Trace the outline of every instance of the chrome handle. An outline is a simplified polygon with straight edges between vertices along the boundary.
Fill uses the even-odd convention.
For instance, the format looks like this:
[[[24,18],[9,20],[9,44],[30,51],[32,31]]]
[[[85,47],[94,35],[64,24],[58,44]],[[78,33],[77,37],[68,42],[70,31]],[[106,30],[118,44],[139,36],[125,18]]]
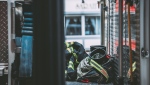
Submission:
[[[12,39],[15,39],[15,7],[13,2],[11,5],[11,31]]]
[[[141,50],[141,53],[142,57],[148,58],[149,56],[149,51],[145,51],[143,47]]]

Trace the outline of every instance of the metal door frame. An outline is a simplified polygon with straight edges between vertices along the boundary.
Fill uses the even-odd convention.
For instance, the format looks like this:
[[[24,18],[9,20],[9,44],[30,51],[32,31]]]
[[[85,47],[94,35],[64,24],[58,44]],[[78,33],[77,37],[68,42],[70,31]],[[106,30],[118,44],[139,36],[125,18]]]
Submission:
[[[149,11],[150,13],[149,9],[150,7],[149,5],[150,1],[148,0],[140,0],[140,49],[144,48],[144,50],[149,52],[150,51],[149,47],[150,49],[149,39],[150,41],[149,37],[150,29],[149,31],[150,25],[149,25],[150,23]],[[140,77],[141,75],[140,79],[141,77],[140,81],[140,85],[148,85],[150,84],[149,80],[150,76],[149,71],[150,70],[149,67],[150,65],[149,64],[150,60],[148,55],[148,57],[143,57],[140,52]],[[140,51],[141,53],[141,50]]]
[[[8,85],[11,85],[11,65],[14,59],[15,53],[12,52],[12,40],[11,27],[11,6],[12,0],[7,0],[8,5],[7,10],[8,8]]]

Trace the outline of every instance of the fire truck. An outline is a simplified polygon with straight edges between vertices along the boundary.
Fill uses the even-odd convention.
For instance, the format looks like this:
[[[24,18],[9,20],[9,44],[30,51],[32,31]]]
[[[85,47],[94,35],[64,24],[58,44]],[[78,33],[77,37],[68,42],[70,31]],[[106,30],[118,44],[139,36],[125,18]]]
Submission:
[[[149,16],[150,2],[149,0],[0,0],[0,85],[100,85],[98,84],[107,85],[150,85],[149,79],[150,75],[149,70],[149,61],[150,63],[149,54],[150,43],[149,40],[149,26],[150,20]],[[89,78],[84,76],[80,77],[77,73],[75,68],[79,66],[80,68],[85,64],[77,59],[82,56],[78,55],[84,53],[91,57],[92,52],[96,52],[91,50],[91,46],[99,46],[105,47],[105,57],[113,59],[110,67],[105,66],[110,63],[98,64],[105,61],[104,60],[98,63],[91,59],[91,63],[86,63],[91,66],[92,71],[88,72],[97,72],[99,76],[98,77],[98,82],[95,77],[93,78]],[[73,57],[72,61],[68,61],[68,68],[71,67],[76,74],[73,76],[77,77],[73,81],[69,75],[70,81],[65,79],[66,73],[66,52],[71,53]],[[74,42],[83,47],[72,53],[72,46],[68,49],[67,47],[74,44]],[[109,81],[102,82],[102,80],[107,80]],[[83,80],[78,81],[81,77]],[[80,71],[88,71],[83,69]],[[65,44],[64,42],[70,42]],[[108,69],[114,69],[111,71]],[[87,57],[83,59],[84,61]],[[95,82],[90,82],[92,80]]]

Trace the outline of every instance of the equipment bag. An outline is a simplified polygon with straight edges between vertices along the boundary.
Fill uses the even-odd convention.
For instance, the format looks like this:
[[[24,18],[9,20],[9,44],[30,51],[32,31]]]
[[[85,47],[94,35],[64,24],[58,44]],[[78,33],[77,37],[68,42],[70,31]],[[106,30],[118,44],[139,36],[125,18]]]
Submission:
[[[108,55],[106,55],[106,53],[103,49],[97,48],[99,49],[94,49],[90,54],[90,55],[81,61],[77,68],[77,81],[82,82],[86,81],[85,80],[89,82],[94,82],[103,84],[112,82],[113,80],[113,72],[114,74],[113,70],[112,65],[113,67],[113,58],[112,58]]]

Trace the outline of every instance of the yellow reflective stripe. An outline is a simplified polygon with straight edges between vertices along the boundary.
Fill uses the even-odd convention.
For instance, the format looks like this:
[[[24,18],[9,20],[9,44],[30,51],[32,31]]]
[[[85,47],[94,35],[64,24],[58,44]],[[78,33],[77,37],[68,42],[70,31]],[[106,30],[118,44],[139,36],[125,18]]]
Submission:
[[[76,59],[79,57],[75,54],[77,53],[73,53],[73,55],[75,58]]]
[[[70,47],[66,49],[70,52],[68,53],[73,53],[73,49],[74,48]]]
[[[66,49],[70,52],[68,53],[72,53],[75,59],[76,63],[79,63],[77,59],[78,59],[78,57],[76,53],[73,53],[74,51],[73,47],[68,48]]]
[[[77,65],[79,63],[77,59],[76,60]]]
[[[74,70],[74,68],[70,65],[67,67],[70,68]]]
[[[74,42],[65,42],[65,44],[67,48],[74,44]]]
[[[67,49],[69,46],[68,42],[65,42]]]
[[[133,67],[132,72],[134,72],[136,68],[136,63],[135,61],[132,65],[132,69]]]
[[[73,55],[75,58],[77,65],[79,63],[77,59],[78,59],[78,57],[76,53],[73,53]]]
[[[71,45],[75,44],[73,43],[75,42],[71,42]]]
[[[73,64],[73,62],[71,61],[69,61],[69,64]]]
[[[67,76],[67,70],[65,70],[65,79]]]
[[[92,61],[92,58],[90,63],[92,67],[93,67],[105,76],[107,80],[106,80],[107,82],[109,77],[108,74],[103,67],[93,60]]]
[[[69,61],[69,65],[68,68],[70,68],[74,70],[74,65],[72,61]]]
[[[78,57],[76,53],[74,53],[74,51],[73,47],[70,47],[71,50],[74,57],[76,61],[76,63],[79,63],[77,59],[78,59]]]
[[[70,47],[72,53],[74,51],[73,47]]]
[[[132,65],[132,72],[134,72],[136,68],[136,63],[135,61]],[[128,79],[129,77],[130,79],[131,73],[130,67],[127,74]]]
[[[74,70],[73,66],[71,65],[69,65],[68,68],[70,68]]]
[[[65,70],[65,74],[67,74],[67,70]]]
[[[108,81],[109,76],[106,75],[108,75],[106,71],[104,69],[100,70],[98,67],[93,64],[90,65],[95,68],[97,70],[104,75],[107,80],[105,81]]]
[[[71,49],[69,48],[66,49],[70,52],[68,53],[72,53]]]
[[[74,44],[73,40],[72,42],[68,42],[70,46]]]

